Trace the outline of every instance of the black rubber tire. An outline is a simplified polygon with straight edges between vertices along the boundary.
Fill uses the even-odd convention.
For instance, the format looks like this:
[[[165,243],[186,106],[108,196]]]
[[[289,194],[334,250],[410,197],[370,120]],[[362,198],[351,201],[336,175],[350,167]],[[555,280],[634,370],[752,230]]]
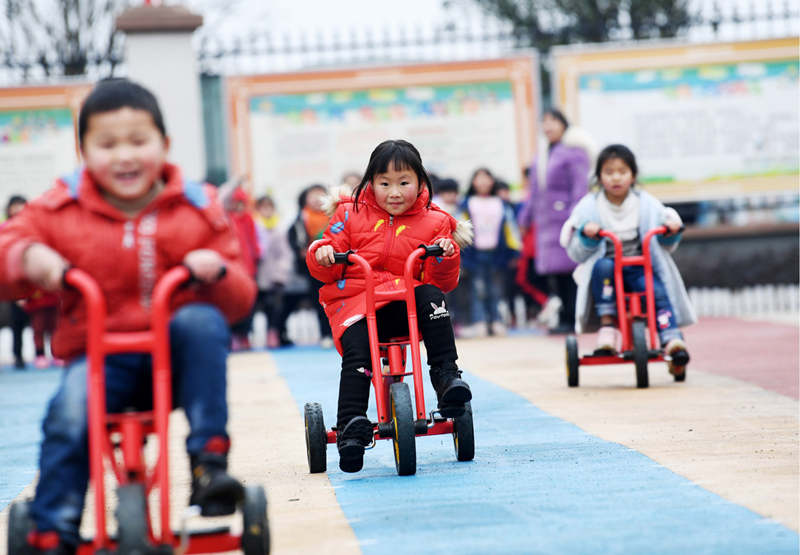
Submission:
[[[267,555],[270,551],[270,536],[267,513],[267,501],[264,489],[260,486],[246,486],[242,507],[243,527],[241,541],[242,552],[246,555]]]
[[[321,473],[326,471],[327,465],[327,433],[324,422],[322,409],[320,403],[306,403],[304,408],[305,434],[308,464],[310,473]]]
[[[636,372],[636,378],[637,388],[647,388],[649,385],[648,362],[648,351],[646,335],[647,329],[644,321],[640,320],[634,320],[632,327],[633,345],[633,355]]]
[[[684,382],[686,379],[686,374],[688,369],[689,368],[685,367],[683,373],[677,375],[673,375],[674,381],[677,382]]]
[[[465,405],[465,412],[460,416],[453,419],[453,438],[456,457],[458,461],[470,461],[474,459],[475,447],[473,421],[471,405],[468,401]]]
[[[579,383],[579,359],[577,338],[573,335],[566,336],[566,355],[567,377],[567,382],[569,387],[578,387]]]
[[[8,517],[7,544],[7,551],[8,555],[22,555],[30,551],[27,545],[27,536],[34,526],[29,513],[29,500],[11,502]]]
[[[402,476],[416,474],[416,458],[415,437],[414,414],[408,384],[401,382],[390,384],[390,397],[393,432],[392,436],[393,444],[393,450],[397,473]]]
[[[117,488],[118,504],[116,511],[116,517],[118,525],[118,547],[116,553],[120,555],[145,555],[153,553],[153,545],[148,541],[147,503],[144,485],[140,483],[121,485]]]

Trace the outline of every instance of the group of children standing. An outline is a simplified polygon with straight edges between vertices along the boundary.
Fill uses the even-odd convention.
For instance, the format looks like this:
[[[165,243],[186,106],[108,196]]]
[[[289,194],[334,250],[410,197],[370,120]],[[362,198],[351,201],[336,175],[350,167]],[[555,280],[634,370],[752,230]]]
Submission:
[[[170,141],[157,101],[148,90],[123,78],[102,82],[89,94],[79,114],[78,137],[85,168],[63,178],[0,229],[0,292],[7,299],[28,297],[37,289],[60,296],[61,313],[52,341],[53,354],[67,360],[64,375],[44,418],[39,480],[29,512],[35,527],[26,537],[31,553],[75,553],[88,480],[86,310],[78,292],[63,288],[63,273],[72,266],[92,274],[109,303],[108,332],[146,330],[153,287],[169,268],[184,264],[195,279],[174,297],[169,327],[175,402],[185,410],[190,430],[185,446],[190,456],[192,482],[189,502],[207,516],[231,514],[243,497],[243,485],[228,473],[226,365],[232,329],[252,316],[258,278],[263,303],[288,290],[293,280],[276,260],[286,251],[270,200],[257,199],[258,217],[250,215],[247,196],[234,190],[227,216],[215,189],[185,180],[179,168],[167,162]],[[360,266],[334,265],[334,252],[355,250],[370,263],[378,292],[397,289],[407,256],[421,244],[441,246],[442,256],[427,258],[414,269],[416,306],[439,412],[446,417],[460,417],[473,394],[461,376],[451,315],[445,296],[457,287],[461,266],[470,273],[472,319],[500,334],[495,283],[520,248],[512,206],[499,195],[502,188],[485,167],[475,172],[464,200],[452,204],[442,198],[447,188],[438,187],[442,208],[432,201],[434,180],[426,173],[419,150],[405,140],[388,140],[377,146],[352,194],[340,197],[332,216],[323,210],[321,188],[313,185],[301,194],[299,214],[286,239],[296,249],[296,274],[307,272],[311,294],[318,294],[329,333],[342,357],[336,427],[340,469],[350,473],[362,469],[364,450],[372,442],[373,424],[366,417],[372,368],[365,319],[365,276]],[[569,255],[591,269],[590,285],[598,315],[611,327],[613,289],[607,290],[608,250],[596,236],[599,226],[617,230],[633,253],[643,230],[667,223],[672,233],[653,254],[660,290],[656,297],[661,338],[675,359],[685,364],[689,357],[676,327],[692,320],[674,293],[683,288],[666,251],[677,243],[680,225],[659,202],[634,186],[637,171],[633,154],[618,145],[601,153],[596,172],[602,188],[580,200],[563,232]],[[108,410],[145,409],[152,403],[150,358],[143,353],[108,355],[105,372]],[[378,333],[385,338],[407,333],[404,304],[383,300],[377,306]],[[474,240],[466,220],[449,214],[448,203],[474,223]],[[625,275],[631,287],[641,286],[639,275]]]

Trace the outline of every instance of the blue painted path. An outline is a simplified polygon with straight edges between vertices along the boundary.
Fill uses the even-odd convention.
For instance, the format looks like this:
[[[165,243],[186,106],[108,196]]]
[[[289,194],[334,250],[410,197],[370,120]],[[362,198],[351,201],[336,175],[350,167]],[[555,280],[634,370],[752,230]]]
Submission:
[[[39,448],[41,437],[41,424],[47,403],[57,387],[62,371],[58,369],[16,371],[9,367],[3,367],[0,371],[0,511],[15,497],[37,476]]]
[[[632,449],[591,436],[574,425],[547,414],[519,396],[465,372],[473,392],[476,444],[475,461],[456,463],[450,435],[417,438],[417,475],[408,477],[396,476],[390,441],[382,441],[366,455],[364,469],[355,475],[340,472],[335,447],[328,446],[328,474],[344,513],[366,554],[407,552],[420,553],[708,553],[735,554],[798,553],[798,534],[787,528],[705,490]],[[306,401],[322,402],[327,427],[335,421],[339,359],[334,351],[308,348],[271,352],[301,411]],[[430,386],[426,384],[428,403],[436,400]]]

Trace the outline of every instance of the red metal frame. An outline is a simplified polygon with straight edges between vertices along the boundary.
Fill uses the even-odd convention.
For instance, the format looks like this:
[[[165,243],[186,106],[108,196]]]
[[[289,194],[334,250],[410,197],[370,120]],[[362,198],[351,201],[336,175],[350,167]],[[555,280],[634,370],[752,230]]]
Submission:
[[[646,317],[649,332],[650,348],[654,349],[658,342],[656,330],[656,325],[652,261],[650,251],[650,242],[655,235],[664,234],[669,230],[666,226],[660,226],[648,231],[642,241],[642,255],[622,257],[622,244],[619,238],[612,232],[605,230],[600,230],[597,236],[608,239],[614,244],[614,287],[616,294],[618,321],[618,327],[622,336],[621,352],[632,351],[632,334],[631,330],[634,319]],[[644,266],[645,292],[625,292],[622,271],[625,266]],[[605,356],[587,355],[580,358],[580,365],[600,365],[624,363],[630,362],[619,355],[609,355]],[[641,299],[644,295],[646,307],[645,314],[641,310]],[[649,360],[664,360],[661,354],[656,358]]]
[[[66,273],[65,282],[80,291],[87,305],[88,416],[90,479],[94,485],[96,536],[89,542],[83,543],[78,550],[78,554],[88,554],[100,549],[113,549],[117,546],[108,536],[105,511],[104,462],[106,459],[120,484],[143,483],[148,494],[157,486],[159,493],[161,536],[156,538],[150,526],[149,539],[155,545],[168,543],[178,548],[180,541],[170,527],[168,436],[169,415],[172,409],[170,350],[168,334],[169,302],[174,291],[191,277],[188,269],[179,265],[167,272],[156,285],[152,294],[151,330],[123,333],[105,331],[107,309],[105,298],[97,282],[84,271],[73,268]],[[105,376],[105,357],[111,353],[151,352],[153,363],[153,411],[112,414],[106,413]],[[201,535],[191,538],[186,553],[195,553],[239,549],[241,537],[221,532]],[[144,438],[153,432],[158,438],[158,458],[153,468],[146,467],[143,455]],[[112,435],[119,437],[118,451],[116,454]]]
[[[389,390],[391,383],[402,380],[406,375],[413,375],[415,403],[417,420],[427,420],[425,405],[421,363],[420,340],[414,290],[414,266],[426,252],[421,246],[409,255],[404,265],[403,288],[392,291],[375,292],[372,268],[364,258],[354,253],[348,254],[348,260],[361,268],[365,275],[366,305],[366,317],[372,366],[372,375],[371,379],[375,392],[377,413],[380,424],[388,423],[391,419],[389,412]],[[407,310],[409,333],[408,337],[394,338],[387,342],[380,342],[378,338],[375,303],[383,300],[390,301],[405,300]],[[427,433],[418,435],[427,435],[448,434],[453,432],[453,422],[448,420],[443,422],[436,422],[427,428]],[[405,369],[405,348],[410,345],[412,369],[410,374]],[[336,443],[337,431],[331,429],[327,434],[327,443]],[[383,352],[387,356],[389,369],[386,373],[382,371],[381,358]],[[376,439],[390,439],[379,435],[377,425],[373,434]]]

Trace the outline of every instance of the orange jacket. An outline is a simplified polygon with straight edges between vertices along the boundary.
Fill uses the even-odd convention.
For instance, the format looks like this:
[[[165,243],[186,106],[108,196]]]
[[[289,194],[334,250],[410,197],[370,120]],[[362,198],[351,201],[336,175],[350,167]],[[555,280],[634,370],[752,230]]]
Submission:
[[[451,237],[456,227],[456,220],[435,205],[426,207],[429,196],[424,188],[414,205],[405,213],[393,217],[377,205],[372,188],[367,186],[361,195],[357,213],[351,199],[342,198],[322,238],[312,243],[308,250],[306,261],[311,274],[325,284],[320,290],[320,302],[325,308],[338,349],[340,337],[347,327],[364,316],[366,309],[365,282],[363,272],[358,265],[334,265],[324,268],[316,262],[315,252],[321,245],[331,244],[336,252],[351,250],[364,257],[373,269],[376,292],[403,288],[402,276],[405,262],[409,254],[421,244],[430,244],[438,238]],[[455,253],[448,257],[428,258],[415,270],[416,284],[429,283],[445,292],[453,290],[458,284],[460,250],[454,241]],[[376,310],[389,302],[383,301],[376,304]]]
[[[167,164],[164,169],[165,188],[137,217],[130,219],[105,201],[86,169],[57,181],[54,187],[35,200],[0,230],[0,296],[7,298],[21,297],[32,292],[32,285],[25,280],[22,270],[22,253],[33,242],[44,243],[58,252],[74,267],[84,270],[96,279],[106,297],[108,312],[107,331],[137,331],[149,328],[149,304],[153,286],[166,271],[181,263],[188,251],[203,248],[216,250],[225,258],[227,273],[223,279],[211,285],[195,284],[178,292],[173,299],[173,309],[191,302],[208,302],[220,308],[229,321],[236,321],[248,313],[255,297],[255,284],[242,265],[238,238],[229,225],[213,187],[184,181],[178,167]],[[54,355],[64,358],[85,352],[86,306],[78,292],[66,289],[60,294],[61,308],[53,341]]]

